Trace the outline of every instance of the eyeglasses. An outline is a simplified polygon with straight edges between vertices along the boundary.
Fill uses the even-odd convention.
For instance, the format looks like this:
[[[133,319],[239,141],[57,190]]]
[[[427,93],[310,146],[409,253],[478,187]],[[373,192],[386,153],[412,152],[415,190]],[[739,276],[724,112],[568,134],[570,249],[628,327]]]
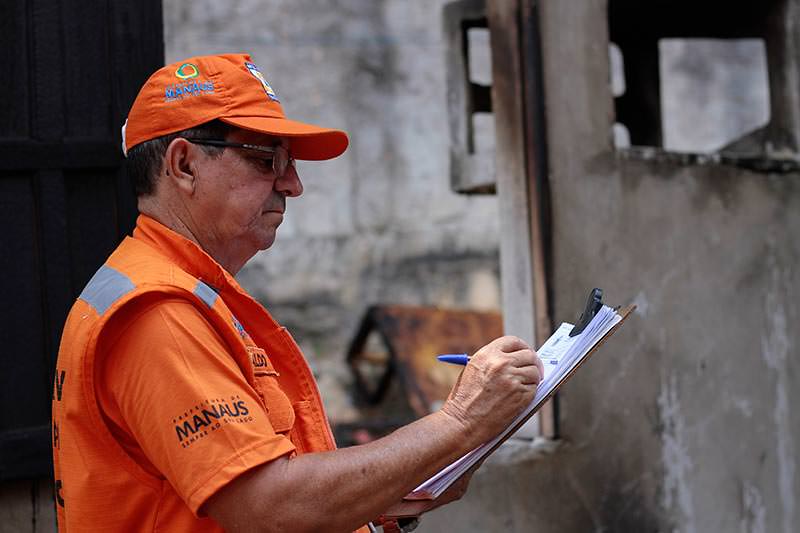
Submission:
[[[295,160],[289,156],[288,148],[280,145],[274,146],[267,146],[242,143],[237,143],[213,139],[187,139],[186,140],[194,144],[221,147],[228,147],[239,148],[254,151],[265,154],[271,154],[272,168],[276,178],[282,178],[285,174],[289,166],[295,166]]]

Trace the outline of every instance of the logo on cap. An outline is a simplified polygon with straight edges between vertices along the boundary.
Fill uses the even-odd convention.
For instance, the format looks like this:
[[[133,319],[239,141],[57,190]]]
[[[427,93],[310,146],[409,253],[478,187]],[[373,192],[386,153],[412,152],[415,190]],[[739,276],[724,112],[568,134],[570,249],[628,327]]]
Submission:
[[[249,62],[245,62],[245,65],[249,71],[255,78],[259,80],[263,87],[269,99],[274,101],[279,102],[279,101],[275,93],[271,87],[257,67],[257,66]]]
[[[182,63],[175,72],[175,76],[180,79],[183,80],[194,78],[199,75],[199,71],[196,65],[189,63]]]

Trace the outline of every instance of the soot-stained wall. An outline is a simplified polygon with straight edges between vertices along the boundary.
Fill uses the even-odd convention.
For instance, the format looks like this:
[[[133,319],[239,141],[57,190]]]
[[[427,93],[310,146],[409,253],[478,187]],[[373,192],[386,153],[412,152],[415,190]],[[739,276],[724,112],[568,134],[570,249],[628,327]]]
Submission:
[[[800,398],[800,303],[800,176],[796,172],[772,173],[666,155],[655,149],[648,152],[616,150],[613,145],[614,106],[609,85],[607,2],[540,2],[549,175],[552,212],[552,270],[553,316],[556,322],[573,319],[591,286],[603,287],[609,304],[638,303],[637,313],[565,387],[560,398],[561,441],[554,451],[496,458],[479,471],[465,500],[429,516],[425,531],[449,529],[567,532],[604,531],[795,532],[800,514],[800,419],[794,408]],[[780,113],[796,99],[796,89],[785,100],[772,102],[772,113]],[[796,63],[799,50],[789,50]],[[792,19],[785,19],[791,34]]]

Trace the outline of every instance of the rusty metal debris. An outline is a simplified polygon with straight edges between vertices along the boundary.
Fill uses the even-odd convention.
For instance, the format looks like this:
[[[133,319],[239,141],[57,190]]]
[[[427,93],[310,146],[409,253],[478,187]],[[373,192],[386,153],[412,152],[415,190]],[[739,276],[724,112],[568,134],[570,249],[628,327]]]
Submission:
[[[408,404],[416,416],[423,416],[437,409],[446,398],[459,376],[462,368],[438,362],[435,356],[442,353],[472,353],[493,339],[502,335],[502,319],[500,313],[394,305],[370,306],[364,317],[347,353],[347,361],[353,374],[358,395],[368,406],[382,403],[393,380],[398,379]]]

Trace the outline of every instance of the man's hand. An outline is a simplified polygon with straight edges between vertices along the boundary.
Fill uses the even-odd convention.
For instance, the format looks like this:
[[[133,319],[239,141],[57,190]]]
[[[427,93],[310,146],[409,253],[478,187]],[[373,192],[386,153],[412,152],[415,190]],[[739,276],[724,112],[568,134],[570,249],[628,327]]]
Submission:
[[[441,411],[461,422],[465,429],[465,437],[474,440],[474,446],[484,443],[498,434],[532,401],[544,371],[542,362],[536,353],[521,339],[511,336],[504,336],[493,341],[476,352],[471,358]]]
[[[237,477],[210,497],[203,509],[227,531],[351,531],[385,511],[423,481],[470,450],[495,436],[532,400],[543,371],[542,363],[526,343],[515,337],[501,337],[474,354],[443,408],[380,439],[363,445],[328,452],[302,454],[292,459],[282,457],[259,466]],[[467,487],[467,476],[444,496],[440,503],[459,498]]]

